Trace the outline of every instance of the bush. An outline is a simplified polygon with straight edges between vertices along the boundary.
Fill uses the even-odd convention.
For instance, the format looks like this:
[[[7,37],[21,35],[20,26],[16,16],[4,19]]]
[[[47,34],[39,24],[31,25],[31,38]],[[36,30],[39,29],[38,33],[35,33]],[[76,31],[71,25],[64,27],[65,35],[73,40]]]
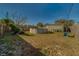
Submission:
[[[19,33],[21,31],[19,27],[15,26],[14,24],[10,24],[11,30],[13,33],[14,34]]]
[[[75,37],[74,34],[70,33],[69,32],[68,37]]]

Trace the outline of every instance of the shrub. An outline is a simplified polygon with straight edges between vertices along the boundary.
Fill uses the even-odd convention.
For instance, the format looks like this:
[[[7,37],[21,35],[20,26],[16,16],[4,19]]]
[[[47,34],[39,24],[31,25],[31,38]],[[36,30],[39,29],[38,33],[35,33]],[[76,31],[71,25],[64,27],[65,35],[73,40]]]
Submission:
[[[19,27],[15,26],[14,24],[10,24],[11,30],[13,33],[14,34],[19,33],[21,31]]]
[[[75,37],[75,35],[71,33],[70,34],[69,32],[68,37]]]

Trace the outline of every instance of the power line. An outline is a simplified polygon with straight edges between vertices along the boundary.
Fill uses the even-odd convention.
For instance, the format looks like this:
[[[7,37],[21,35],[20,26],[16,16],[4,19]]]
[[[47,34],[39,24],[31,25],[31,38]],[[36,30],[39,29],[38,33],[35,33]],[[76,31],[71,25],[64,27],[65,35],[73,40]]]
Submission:
[[[71,8],[70,7],[69,12],[67,16],[67,19],[69,19],[73,8],[74,4],[75,3],[72,3]]]

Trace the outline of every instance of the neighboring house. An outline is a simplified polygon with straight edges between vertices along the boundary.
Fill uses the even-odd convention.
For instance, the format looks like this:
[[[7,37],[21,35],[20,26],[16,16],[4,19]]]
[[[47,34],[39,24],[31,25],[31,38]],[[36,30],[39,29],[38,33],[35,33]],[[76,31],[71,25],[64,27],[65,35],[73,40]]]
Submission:
[[[35,28],[30,28],[30,33],[36,34],[37,33],[37,29]]]
[[[30,28],[30,32],[35,34],[36,33],[42,33],[55,32],[62,32],[63,30],[63,26],[61,25],[49,24],[51,25],[47,25],[43,27],[39,28],[32,28],[34,27]]]
[[[30,28],[30,32],[35,34],[38,33],[43,33],[41,34],[46,33],[49,31],[45,28]]]
[[[58,25],[54,24],[50,24],[45,26],[48,30],[48,31],[55,32],[59,31],[63,31],[63,25]]]

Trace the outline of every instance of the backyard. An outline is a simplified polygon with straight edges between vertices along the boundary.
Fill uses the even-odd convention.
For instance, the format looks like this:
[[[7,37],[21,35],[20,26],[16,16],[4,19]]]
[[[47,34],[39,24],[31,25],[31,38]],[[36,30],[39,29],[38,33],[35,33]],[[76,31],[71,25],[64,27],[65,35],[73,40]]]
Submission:
[[[77,9],[73,8],[74,6],[75,4],[0,4],[1,8],[2,6],[0,13],[1,11],[0,15],[1,13],[0,20],[0,56],[79,56],[79,39],[78,41],[79,37],[79,24],[78,17],[76,18],[73,16],[78,16],[78,14],[75,14],[78,13]],[[73,13],[73,9],[75,13]],[[78,7],[79,5],[76,5]],[[69,8],[66,8],[67,7]]]
[[[39,49],[40,52],[44,55],[79,55],[79,40],[78,40],[73,37],[65,37],[64,38],[63,33],[59,32],[51,34],[37,34],[33,36],[19,35],[21,38],[24,38],[22,39],[29,43],[34,47],[38,49]]]
[[[31,56],[36,55],[34,56],[38,55],[37,56],[43,55],[41,56],[48,55],[49,56],[54,55],[52,56],[56,55],[54,56],[69,55],[79,55],[79,40],[75,39],[75,37],[67,37],[63,36],[63,33],[61,32],[54,32],[56,33],[48,34],[36,34],[31,36],[23,35],[25,34],[21,35],[14,35],[8,34],[5,36],[3,37],[5,38],[0,39],[1,43],[0,41],[0,55],[5,55],[3,56],[8,55],[18,55],[18,56],[22,55],[25,56],[23,55],[28,56],[29,56],[33,55]]]

